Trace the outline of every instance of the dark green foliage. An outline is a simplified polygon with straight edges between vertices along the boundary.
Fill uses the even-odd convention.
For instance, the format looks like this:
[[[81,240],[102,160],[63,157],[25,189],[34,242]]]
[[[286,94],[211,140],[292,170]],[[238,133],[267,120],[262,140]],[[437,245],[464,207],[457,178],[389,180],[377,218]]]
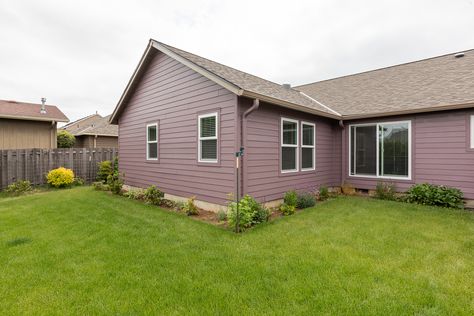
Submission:
[[[406,200],[407,202],[428,205],[440,206],[444,207],[455,208],[463,208],[463,193],[459,189],[440,185],[436,185],[425,183],[423,184],[418,184],[413,186],[408,190]]]
[[[75,142],[75,136],[73,135],[67,131],[63,130],[64,131],[59,131],[57,134],[57,147],[60,148],[71,148],[74,146]]]
[[[84,179],[79,177],[75,177],[74,180],[73,185],[80,186],[84,185],[85,181]]]
[[[114,173],[114,168],[111,161],[107,160],[100,162],[98,164],[97,180],[102,182],[105,183],[107,182],[108,177]]]
[[[123,183],[123,182],[119,174],[120,173],[113,173],[113,174],[108,176],[107,181],[107,183],[112,193],[117,194],[121,194]]]
[[[92,185],[93,186],[95,190],[102,191],[106,191],[110,190],[109,185],[107,184],[105,184],[101,181],[96,181],[98,182],[93,182]]]
[[[309,193],[301,193],[303,194],[298,194],[297,199],[297,203],[296,207],[300,209],[302,209],[314,206],[316,204],[316,200],[313,194]]]
[[[396,194],[396,187],[394,183],[380,182],[378,182],[376,186],[375,194],[375,198],[381,199],[384,200],[395,200],[397,199]]]
[[[8,185],[5,191],[8,195],[20,195],[33,190],[30,181],[26,180],[21,180]]]
[[[257,224],[267,221],[269,217],[269,211],[261,205],[252,197],[246,194],[239,202],[239,231]],[[229,226],[233,228],[236,226],[237,220],[237,202],[231,202],[228,206],[228,210],[227,215]]]
[[[322,201],[324,201],[328,199],[329,197],[329,191],[327,186],[321,186],[319,190],[319,199]]]
[[[296,192],[297,191],[292,190],[291,191],[287,191],[284,196],[284,203],[288,205],[296,207],[298,200],[298,196]]]
[[[290,205],[288,204],[284,203],[280,205],[280,210],[285,216],[292,215],[295,213],[296,207],[294,205]]]
[[[119,159],[117,155],[114,159],[113,164],[113,168],[114,172],[119,172]]]
[[[155,186],[153,185],[148,187],[145,191],[144,196],[145,201],[150,204],[155,205],[161,205],[162,201],[164,197],[164,193],[159,189]]]

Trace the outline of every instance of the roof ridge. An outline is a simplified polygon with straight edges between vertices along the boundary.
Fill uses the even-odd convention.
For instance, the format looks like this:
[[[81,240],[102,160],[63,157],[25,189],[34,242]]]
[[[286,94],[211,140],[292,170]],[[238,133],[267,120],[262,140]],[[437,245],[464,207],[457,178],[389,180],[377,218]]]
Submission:
[[[463,50],[444,54],[425,58],[417,60],[413,60],[408,62],[404,62],[399,64],[392,65],[378,68],[364,71],[356,73],[349,74],[337,77],[321,80],[308,83],[296,86],[294,87],[297,88],[307,86],[319,83],[350,77],[364,74],[374,72],[381,71],[386,69],[404,66],[411,64],[428,61],[429,60],[440,58],[466,52],[474,51],[474,48],[470,48],[472,49]]]
[[[89,118],[93,116],[97,115],[101,116],[97,113],[93,113],[95,114],[91,114],[87,116],[80,118],[67,124],[61,127],[63,128],[67,127],[81,121]]]

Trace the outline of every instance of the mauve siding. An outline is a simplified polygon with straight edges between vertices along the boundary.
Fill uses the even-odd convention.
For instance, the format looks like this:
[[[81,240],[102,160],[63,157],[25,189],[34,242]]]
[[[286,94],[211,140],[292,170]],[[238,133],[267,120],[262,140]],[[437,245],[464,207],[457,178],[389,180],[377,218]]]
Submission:
[[[125,173],[125,184],[144,188],[154,184],[167,193],[184,197],[196,196],[197,199],[225,205],[227,194],[235,191],[233,154],[235,150],[235,136],[237,97],[206,78],[158,51],[151,60],[119,119],[119,147],[120,171]],[[220,155],[218,164],[197,162],[198,150],[197,116],[201,114],[219,111],[219,137]],[[146,124],[158,122],[159,152],[159,162],[146,161]]]
[[[253,196],[262,202],[266,202],[281,199],[286,191],[293,189],[300,191],[314,191],[322,185],[331,186],[340,186],[341,180],[341,133],[337,121],[286,109],[272,104],[261,103],[259,109],[253,112],[248,116],[244,127],[245,150],[244,165],[244,192]],[[280,169],[280,135],[281,117],[285,117],[310,122],[316,124],[316,171],[303,171],[281,174]],[[240,113],[251,107],[251,100],[241,98],[239,104]],[[301,146],[301,124],[299,130],[299,138]]]
[[[466,198],[474,200],[474,151],[469,149],[469,136],[470,124],[468,119],[470,114],[474,114],[474,110],[463,110],[461,111],[450,111],[415,115],[391,118],[384,118],[346,122],[344,154],[344,179],[356,188],[367,189],[374,189],[377,181],[395,182],[398,191],[404,191],[416,183],[431,183],[452,186],[462,190]],[[348,157],[349,146],[348,139],[349,123],[384,122],[394,120],[412,120],[412,180],[382,180],[362,178],[349,176],[349,163]]]

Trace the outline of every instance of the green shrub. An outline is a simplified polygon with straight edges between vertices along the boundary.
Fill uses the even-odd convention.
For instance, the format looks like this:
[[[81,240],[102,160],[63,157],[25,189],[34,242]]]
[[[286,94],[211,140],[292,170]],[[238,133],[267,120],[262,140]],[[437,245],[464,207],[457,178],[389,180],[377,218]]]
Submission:
[[[106,161],[99,162],[98,165],[97,177],[97,181],[101,181],[104,183],[106,183],[109,176],[114,174],[114,169],[112,165],[112,162],[108,160],[104,160]]]
[[[294,214],[296,209],[295,206],[286,204],[287,203],[284,203],[280,205],[280,210],[285,216],[292,215]]]
[[[257,202],[255,199],[248,195],[245,195],[239,202],[239,231],[244,229],[268,220],[269,215],[269,211]],[[228,205],[228,210],[227,214],[228,222],[230,227],[235,227],[237,222],[237,202],[230,202]]]
[[[75,142],[75,136],[68,132],[69,131],[62,130],[57,133],[57,147],[60,148],[71,148],[74,146]]]
[[[108,185],[103,183],[104,182],[98,181],[97,182],[93,182],[92,185],[93,186],[95,190],[102,191],[109,191],[110,189]]]
[[[22,194],[33,190],[30,181],[26,180],[20,180],[18,181],[13,183],[7,186],[5,190],[5,192],[9,195],[20,195]]]
[[[117,155],[114,159],[113,164],[113,168],[114,172],[119,172],[119,159]]]
[[[227,215],[226,211],[222,210],[219,210],[217,213],[217,217],[219,222],[222,222],[227,220]]]
[[[459,189],[440,185],[434,185],[425,183],[423,184],[418,184],[413,186],[408,190],[406,198],[406,202],[428,205],[440,206],[444,207],[455,208],[463,208],[463,193]]]
[[[298,200],[298,196],[296,192],[297,191],[292,190],[291,191],[287,191],[284,195],[284,203],[288,205],[296,207]]]
[[[74,181],[73,184],[77,186],[81,186],[84,185],[85,181],[84,179],[80,177],[76,177],[75,179],[74,177]]]
[[[321,186],[319,189],[319,199],[322,201],[324,201],[328,199],[329,197],[329,191],[327,186]]]
[[[155,205],[161,205],[162,201],[164,197],[164,193],[155,186],[151,185],[145,190],[144,197],[145,201],[150,204]]]
[[[298,194],[297,199],[297,203],[296,207],[300,209],[302,209],[314,206],[316,203],[316,201],[314,195],[309,193],[301,193],[303,194]]]
[[[194,215],[198,215],[199,213],[198,209],[195,204],[194,202],[195,200],[195,196],[188,198],[187,202],[182,206],[182,211],[183,211],[189,216]]]
[[[396,194],[396,187],[394,183],[381,182],[377,182],[375,193],[375,198],[385,200],[395,200],[397,199]]]
[[[122,190],[123,182],[119,174],[120,173],[113,173],[113,174],[108,176],[107,181],[107,183],[111,191],[115,194],[121,194]]]
[[[171,209],[174,209],[176,206],[176,202],[175,202],[171,200],[162,198],[160,206],[163,207]]]
[[[123,197],[124,196],[130,199],[137,200],[145,200],[145,190],[141,189],[131,189],[123,193]]]
[[[58,188],[67,187],[73,184],[74,182],[74,174],[72,170],[71,169],[67,169],[63,167],[59,167],[61,168],[54,169],[49,172],[47,176],[47,183],[52,186]]]

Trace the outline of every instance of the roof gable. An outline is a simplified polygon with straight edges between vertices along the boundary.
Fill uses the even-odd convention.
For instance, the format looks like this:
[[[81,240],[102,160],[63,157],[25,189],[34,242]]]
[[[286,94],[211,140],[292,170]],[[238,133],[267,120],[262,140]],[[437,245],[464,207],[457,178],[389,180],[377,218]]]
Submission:
[[[38,104],[14,101],[0,100],[0,118],[19,119],[25,120],[44,121],[66,122],[70,121],[66,116],[58,107],[51,105],[45,105],[44,107],[47,113],[41,113],[42,104]]]
[[[87,135],[114,136],[118,136],[118,126],[109,123],[110,115],[103,117],[98,114],[93,114],[80,119],[66,125],[60,128],[61,130],[65,130],[76,136]]]

